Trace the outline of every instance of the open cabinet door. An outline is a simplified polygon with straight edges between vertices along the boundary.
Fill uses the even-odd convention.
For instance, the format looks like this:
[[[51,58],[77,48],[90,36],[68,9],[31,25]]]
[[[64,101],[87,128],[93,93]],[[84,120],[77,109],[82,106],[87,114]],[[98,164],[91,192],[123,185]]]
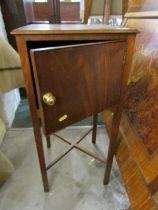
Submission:
[[[34,49],[30,51],[31,55],[31,59],[37,90],[38,99],[40,112],[42,117],[42,124],[45,134],[48,135],[56,131],[83,119],[89,116],[102,111],[109,106],[116,103],[119,97],[120,91],[121,77],[123,69],[123,61],[126,45],[125,41],[114,41],[112,42],[102,42],[85,44],[81,44],[46,48]]]

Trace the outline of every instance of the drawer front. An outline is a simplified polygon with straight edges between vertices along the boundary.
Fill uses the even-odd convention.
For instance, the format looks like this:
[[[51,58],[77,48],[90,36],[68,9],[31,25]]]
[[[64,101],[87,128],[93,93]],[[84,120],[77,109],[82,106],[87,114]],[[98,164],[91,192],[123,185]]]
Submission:
[[[126,46],[126,42],[121,41],[113,42],[106,42],[86,44],[72,46],[56,47],[37,49],[31,49],[31,59],[39,103],[41,114],[42,112],[42,123],[46,136],[65,127],[101,111],[117,102],[120,94],[120,85],[122,80],[123,70],[123,62]]]

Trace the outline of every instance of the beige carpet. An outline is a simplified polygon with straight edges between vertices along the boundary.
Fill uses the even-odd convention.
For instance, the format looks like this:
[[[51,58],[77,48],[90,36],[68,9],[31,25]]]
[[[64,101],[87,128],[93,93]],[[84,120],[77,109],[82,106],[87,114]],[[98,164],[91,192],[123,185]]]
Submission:
[[[1,144],[4,138],[6,132],[6,128],[4,123],[3,122],[1,118],[0,119],[0,186],[5,182],[12,172],[13,172],[14,168],[13,166],[9,160],[1,151]]]
[[[116,163],[114,165],[111,178],[109,185],[105,186],[102,183],[105,165],[76,150],[71,151],[68,155],[57,164],[48,172],[49,176],[50,192],[45,194],[43,190],[36,151],[32,129],[13,129],[8,131],[5,139],[2,145],[2,150],[9,158],[12,162],[15,168],[15,170],[11,177],[5,183],[0,189],[0,210],[7,210],[123,210],[127,209],[129,205],[127,196],[121,181]],[[87,136],[82,145],[97,153],[102,156],[107,152],[108,141],[104,128],[99,128],[97,135],[97,145],[95,148],[91,143],[91,134]],[[60,154],[68,146],[53,136],[51,137],[52,143],[52,149],[46,149],[45,140],[42,141],[44,142],[46,158],[48,163]],[[69,128],[60,132],[61,135],[72,140],[72,141],[78,139],[83,133],[87,131],[87,128]]]

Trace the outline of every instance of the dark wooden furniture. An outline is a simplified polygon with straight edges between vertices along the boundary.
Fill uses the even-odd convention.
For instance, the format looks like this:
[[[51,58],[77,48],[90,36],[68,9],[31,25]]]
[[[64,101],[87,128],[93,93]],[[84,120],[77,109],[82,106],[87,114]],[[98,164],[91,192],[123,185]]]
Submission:
[[[78,2],[60,2],[60,4],[58,8],[60,8],[60,13],[61,18],[60,18],[62,22],[65,21],[69,21],[73,22],[80,21],[80,3]],[[34,21],[48,21],[50,20],[50,16],[49,15],[51,11],[50,10],[49,4],[45,2],[41,3],[37,2],[33,2],[34,17]]]
[[[27,18],[27,23],[31,23],[44,22],[50,23],[57,24],[61,22],[69,22],[73,23],[80,22],[80,2],[60,2],[60,0],[49,0],[46,2],[34,2],[34,0],[30,0],[29,3],[27,0],[23,0],[23,2],[25,10],[25,15]],[[29,20],[28,18],[29,16]]]
[[[122,0],[122,14],[124,19],[124,16],[127,12],[130,1],[131,0]]]
[[[111,10],[112,0],[106,0],[105,2],[104,15],[104,23],[107,24],[109,23],[109,19],[111,12]]]
[[[49,21],[51,23],[57,24],[61,22],[60,9],[60,0],[48,0],[48,4],[47,2],[48,7]]]
[[[16,1],[8,0],[0,0],[1,8],[5,25],[6,30],[9,42],[14,48],[15,49],[17,49],[16,44],[15,37],[14,37],[9,33],[15,28],[20,27],[26,25],[27,21],[26,22],[25,10],[23,5],[23,1],[21,0],[14,0]]]
[[[104,162],[101,158],[96,156],[78,145],[82,138],[73,145],[65,139],[58,137],[70,145],[70,149],[53,162],[46,166],[44,154],[40,127],[42,125],[44,133],[47,139],[48,147],[50,147],[49,136],[58,130],[70,125],[91,115],[94,115],[94,125],[92,142],[95,143],[97,113],[102,111],[116,104],[117,108],[114,114],[113,123],[111,133],[111,142],[108,157],[107,167],[105,175],[104,183],[108,183],[114,153],[117,145],[116,142],[123,105],[123,104],[132,57],[135,40],[136,30],[125,28],[111,28],[104,25],[53,25],[49,24],[37,25],[29,25],[15,30],[11,33],[16,35],[18,49],[21,59],[27,93],[31,112],[36,144],[41,170],[44,188],[45,191],[49,191],[47,174],[47,170],[70,151],[74,148],[78,149]]]
[[[109,19],[111,11],[111,2],[112,4],[111,0],[105,0],[104,3],[103,8],[104,6],[104,9],[103,14],[97,14],[99,15],[103,15],[103,22],[104,24],[108,24],[109,23]],[[93,4],[93,0],[86,0],[85,3],[84,19],[83,23],[86,24],[88,23],[88,20],[91,14],[92,4]]]
[[[85,2],[85,8],[84,15],[84,19],[83,23],[86,24],[88,23],[88,19],[91,13],[92,0],[88,0],[86,1]]]
[[[131,204],[131,209],[138,210],[158,210],[158,117],[157,113],[158,107],[158,76],[157,72],[158,68],[158,0],[145,0],[147,1],[139,0],[130,0],[128,11],[125,16],[124,26],[127,27],[137,28],[140,32],[137,36],[131,72],[128,87],[124,112],[121,122],[119,138],[120,144],[116,153],[116,158]],[[112,112],[108,111],[104,113],[106,123],[107,127],[111,127]]]

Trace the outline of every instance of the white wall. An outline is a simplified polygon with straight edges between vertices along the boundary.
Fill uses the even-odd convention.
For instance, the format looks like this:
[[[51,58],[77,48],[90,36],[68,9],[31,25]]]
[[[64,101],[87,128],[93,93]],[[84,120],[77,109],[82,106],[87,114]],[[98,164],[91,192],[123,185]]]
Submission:
[[[20,97],[18,89],[14,89],[16,90],[8,91],[10,92],[4,94],[0,94],[0,117],[6,125],[8,127],[10,127],[14,118],[15,114],[15,112],[18,106],[20,101]],[[3,38],[7,39],[7,37],[6,33],[3,19],[1,11],[1,7],[0,9],[0,36],[5,37]]]

